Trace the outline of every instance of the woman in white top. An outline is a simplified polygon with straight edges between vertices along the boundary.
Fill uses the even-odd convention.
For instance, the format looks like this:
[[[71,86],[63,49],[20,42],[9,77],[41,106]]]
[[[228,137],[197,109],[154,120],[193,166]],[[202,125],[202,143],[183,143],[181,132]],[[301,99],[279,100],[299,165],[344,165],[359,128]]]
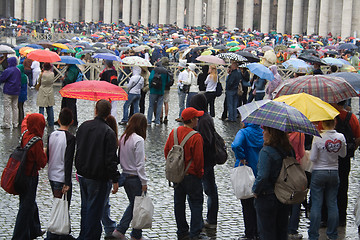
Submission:
[[[198,92],[197,79],[197,75],[195,72],[196,68],[196,64],[192,63],[189,63],[188,66],[188,83],[186,83],[190,85],[189,91],[186,102],[186,107],[190,107],[190,103],[191,97],[197,94]]]
[[[207,99],[207,103],[209,107],[210,105],[210,115],[213,117],[215,117],[215,109],[214,105],[216,96],[216,89],[218,78],[216,65],[211,65],[209,68],[209,74],[206,79],[205,81],[206,89],[205,95]]]
[[[310,240],[318,239],[319,235],[318,231],[320,226],[322,205],[324,197],[326,202],[328,212],[327,227],[327,231],[326,231],[328,239],[337,239],[338,235],[337,229],[339,221],[339,217],[337,203],[337,196],[339,183],[338,168],[338,157],[345,157],[346,153],[346,141],[344,135],[334,130],[335,126],[335,120],[322,121],[322,125],[324,130],[321,134],[321,137],[314,137],[310,154],[310,159],[313,163],[313,169],[310,187],[311,198],[312,202],[310,216],[310,226],[308,232]]]
[[[122,174],[125,178],[124,187],[129,200],[129,204],[122,217],[113,234],[117,239],[127,239],[124,234],[125,234],[133,217],[133,211],[135,196],[141,196],[142,192],[147,192],[147,182],[148,180],[145,171],[145,153],[144,142],[146,138],[147,120],[145,116],[140,113],[136,113],[131,117],[125,130],[119,140],[119,157],[122,170]],[[132,239],[142,239],[142,229],[132,229],[131,235]]]
[[[32,89],[33,89],[35,85],[36,85],[39,78],[41,72],[40,63],[37,61],[33,61],[31,65],[33,79],[32,80],[32,87],[33,85]]]

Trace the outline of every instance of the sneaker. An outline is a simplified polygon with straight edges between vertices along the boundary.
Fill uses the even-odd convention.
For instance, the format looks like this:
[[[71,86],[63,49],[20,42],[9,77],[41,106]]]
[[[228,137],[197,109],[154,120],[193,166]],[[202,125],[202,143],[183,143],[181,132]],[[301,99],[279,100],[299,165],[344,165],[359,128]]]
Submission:
[[[123,121],[119,122],[119,125],[126,125],[128,123],[126,122]]]
[[[294,239],[292,240],[301,239],[303,238],[303,235],[298,233],[294,233],[296,234],[288,234],[288,239]]]
[[[209,221],[205,220],[204,221],[204,228],[212,229],[216,229],[217,228],[217,224],[211,224],[207,222]]]
[[[128,238],[122,233],[116,230],[114,230],[114,232],[112,234],[113,237],[115,237],[115,239],[126,240],[128,240]]]

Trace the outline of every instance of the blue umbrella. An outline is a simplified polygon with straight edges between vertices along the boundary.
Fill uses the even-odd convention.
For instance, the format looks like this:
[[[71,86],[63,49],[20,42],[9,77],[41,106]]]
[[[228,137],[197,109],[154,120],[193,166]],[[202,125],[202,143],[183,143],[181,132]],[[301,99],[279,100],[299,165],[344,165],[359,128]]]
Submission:
[[[248,64],[247,67],[250,71],[259,77],[263,79],[270,80],[270,81],[274,79],[274,75],[270,70],[270,69],[263,65],[258,63],[250,63],[252,64]]]
[[[60,62],[62,62],[68,64],[84,64],[86,63],[81,60],[77,58],[70,56],[60,56],[61,60]]]
[[[107,53],[99,53],[92,56],[94,58],[98,58],[108,60],[117,61],[122,62],[121,58],[113,54]]]
[[[351,72],[337,72],[339,73],[335,73],[329,74],[329,76],[338,77],[340,77],[344,79],[359,93],[360,89],[360,74]]]
[[[341,50],[354,50],[359,48],[354,44],[350,43],[345,43],[343,44],[342,44],[336,49]]]
[[[30,47],[36,49],[44,49],[43,46],[36,44],[30,44],[26,45],[26,47]]]
[[[133,44],[129,44],[128,47],[135,47],[139,46],[139,45],[135,43]]]

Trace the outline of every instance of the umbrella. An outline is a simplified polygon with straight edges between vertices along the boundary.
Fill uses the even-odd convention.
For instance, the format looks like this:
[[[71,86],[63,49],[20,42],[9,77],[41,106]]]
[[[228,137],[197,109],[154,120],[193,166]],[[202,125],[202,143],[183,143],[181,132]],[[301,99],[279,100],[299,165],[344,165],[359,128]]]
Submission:
[[[6,53],[7,54],[14,54],[15,52],[12,48],[6,45],[0,45],[0,54]]]
[[[327,57],[325,58],[323,58],[322,61],[323,61],[328,65],[335,65],[339,67],[341,67],[345,64],[340,60],[335,58]]]
[[[345,65],[345,64],[338,70],[341,72],[352,72],[357,73],[357,70],[351,65]]]
[[[265,52],[270,50],[274,50],[273,47],[267,45],[267,46],[262,47],[262,51]]]
[[[141,66],[146,67],[152,67],[151,63],[147,60],[143,58],[136,56],[131,56],[129,57],[124,57],[126,58],[122,59],[123,63],[131,65]]]
[[[306,54],[301,54],[298,58],[303,60],[307,62],[314,63],[312,64],[317,63],[325,65],[325,63],[318,57],[312,55]]]
[[[26,45],[26,47],[30,47],[36,49],[44,49],[44,47],[38,44],[30,44]]]
[[[314,122],[334,119],[338,114],[339,116],[339,111],[329,104],[314,96],[310,95],[306,93],[300,93],[298,94],[286,95],[278,97],[273,101],[283,102],[287,104],[296,108],[302,113],[312,122]]]
[[[225,61],[222,59],[221,59],[218,57],[210,55],[202,55],[198,57],[197,56],[196,60],[209,63],[218,64],[225,64]]]
[[[62,97],[81,99],[96,101],[103,99],[114,101],[123,100],[127,100],[127,94],[122,88],[118,86],[105,81],[89,80],[91,81],[82,81],[69,84],[64,87],[59,91]]]
[[[223,45],[217,45],[212,48],[220,50],[225,50],[229,48]]]
[[[121,58],[113,54],[107,53],[98,53],[92,56],[94,58],[98,58],[108,60],[117,61],[122,62]]]
[[[307,119],[305,115],[295,108],[286,104],[282,102],[278,102],[270,100],[262,100],[258,101],[255,101],[244,105],[238,108],[238,110],[244,122],[246,122],[269,127],[277,129],[282,131],[289,132],[301,132],[306,134],[320,136],[314,125]]]
[[[280,51],[280,50],[284,51],[287,50],[287,46],[285,45],[276,45],[274,49],[276,52]]]
[[[263,65],[258,63],[250,63],[252,64],[248,64],[247,67],[251,72],[263,79],[265,79],[270,80],[270,81],[274,79],[274,75],[270,70],[270,69]]]
[[[303,48],[304,47],[299,44],[293,44],[288,47],[294,49],[298,50],[302,50]]]
[[[61,61],[61,59],[57,53],[47,50],[43,50],[39,49],[34,51],[33,51],[28,54],[27,57],[27,58],[31,59],[35,61],[42,62],[47,62],[51,63],[52,62],[57,62]]]
[[[336,49],[341,50],[355,50],[359,48],[354,44],[350,43],[343,43],[345,44],[342,44]]]
[[[233,42],[229,42],[225,45],[231,47],[239,45],[239,42],[235,41],[231,41]]]
[[[45,48],[52,48],[53,47],[53,43],[44,41],[43,42],[39,42],[36,44],[40,45]]]
[[[247,59],[238,54],[232,53],[221,53],[216,56],[224,60],[227,59],[239,62],[243,62],[248,60]]]
[[[242,49],[240,48],[242,47],[236,46],[232,47],[227,51],[232,52],[234,52]]]
[[[274,91],[277,92],[276,97],[284,95],[294,94],[304,92],[317,97],[328,103],[337,103],[344,100],[357,96],[355,89],[347,82],[343,78],[335,77],[331,77],[328,75],[308,75],[286,80]]]
[[[99,42],[98,42],[93,45],[91,46],[101,48],[105,48],[105,45]]]
[[[54,42],[53,47],[55,47],[63,49],[69,49],[69,47],[62,43],[55,43]]]
[[[107,49],[97,49],[96,48],[95,53],[106,53],[115,54],[115,52],[111,50]]]
[[[0,42],[0,45],[4,45],[8,46],[12,48],[16,47],[15,46],[9,43],[4,42]]]
[[[328,75],[328,76],[335,77],[340,77],[344,79],[359,93],[360,91],[360,74],[351,72],[339,72],[337,73],[333,73]]]
[[[286,68],[284,69],[288,69],[294,72],[301,73],[310,73],[313,69],[313,67],[311,65],[300,59],[297,59],[293,58],[295,59],[290,59],[286,61],[283,63],[281,64]]]
[[[252,63],[253,62],[260,62],[260,58],[249,52],[245,51],[240,51],[235,53],[238,54],[246,58],[248,62]]]
[[[70,56],[60,56],[61,60],[60,62],[62,62],[68,64],[84,64],[86,63],[81,60],[77,58]]]

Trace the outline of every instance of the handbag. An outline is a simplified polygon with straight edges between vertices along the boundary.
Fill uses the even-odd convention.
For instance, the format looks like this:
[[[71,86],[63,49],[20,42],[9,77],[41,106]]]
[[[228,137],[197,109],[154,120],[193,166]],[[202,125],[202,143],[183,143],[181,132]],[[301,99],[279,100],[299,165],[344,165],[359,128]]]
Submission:
[[[63,235],[68,235],[70,232],[70,221],[68,205],[67,197],[66,199],[67,194],[63,194],[62,198],[54,198],[53,205],[51,210],[50,217],[48,225],[48,231],[54,234]]]
[[[230,177],[231,181],[234,191],[235,196],[239,199],[247,199],[253,197],[252,189],[253,183],[254,185],[255,178],[254,174],[252,170],[249,166],[244,165],[232,169],[231,172]]]
[[[311,161],[309,157],[310,153],[311,152],[307,150],[304,155],[301,159],[300,162],[301,166],[304,171],[309,172],[311,173],[312,171],[313,162]]]
[[[35,88],[38,92],[41,85],[41,81],[43,73],[41,73],[37,83],[35,86]]]
[[[219,80],[217,83],[215,94],[216,97],[218,97],[222,95],[223,89],[222,85]]]
[[[244,92],[243,89],[243,87],[241,81],[240,82],[238,86],[237,91],[238,96],[242,96]]]
[[[152,201],[150,197],[146,196],[146,193],[143,192],[141,196],[135,196],[134,206],[133,211],[132,228],[137,229],[144,229],[151,228],[152,226],[152,220],[154,211],[154,207]]]
[[[186,85],[184,84],[182,88],[182,92],[187,93],[189,93],[190,87],[192,85]]]

